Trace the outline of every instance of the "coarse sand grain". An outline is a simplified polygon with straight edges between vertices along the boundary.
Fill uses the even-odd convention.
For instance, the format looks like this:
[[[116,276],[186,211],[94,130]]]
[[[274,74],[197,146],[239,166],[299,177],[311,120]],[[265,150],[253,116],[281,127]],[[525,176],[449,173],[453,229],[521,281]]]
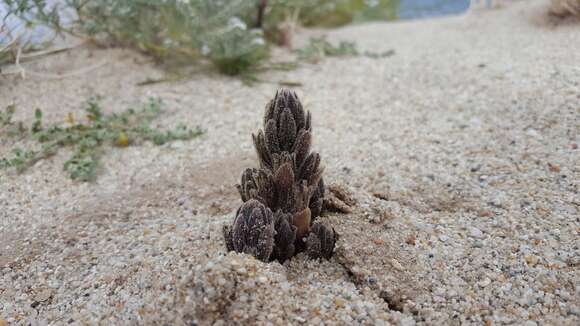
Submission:
[[[389,324],[580,325],[580,192],[580,24],[555,25],[543,20],[549,1],[512,1],[499,9],[474,11],[461,16],[417,21],[355,25],[331,31],[303,30],[297,36],[297,44],[325,32],[331,41],[354,40],[362,51],[396,51],[392,57],[374,59],[366,57],[332,58],[291,71],[265,73],[264,79],[302,82],[296,91],[313,117],[314,149],[322,154],[326,180],[350,191],[356,202],[349,213],[328,213],[325,217],[340,235],[334,257],[328,261],[312,261],[302,254],[283,264],[264,264],[249,256],[226,252],[220,228],[231,220],[240,200],[234,186],[244,168],[257,165],[250,135],[259,128],[264,107],[278,86],[267,82],[249,88],[237,80],[211,74],[140,87],[137,83],[163,74],[148,59],[128,50],[82,47],[25,64],[27,70],[61,75],[105,61],[105,65],[88,73],[56,78],[8,76],[0,79],[0,109],[14,102],[18,109],[15,119],[32,121],[34,108],[42,108],[47,122],[63,122],[68,112],[78,112],[88,97],[100,94],[106,112],[118,112],[150,96],[163,98],[167,112],[157,122],[162,128],[182,121],[208,130],[201,138],[155,146],[149,144],[107,151],[96,183],[81,183],[70,180],[61,168],[70,151],[39,162],[20,176],[10,170],[0,170],[0,325],[145,325],[227,325],[231,324],[318,325]],[[32,144],[0,137],[1,156],[17,146]]]

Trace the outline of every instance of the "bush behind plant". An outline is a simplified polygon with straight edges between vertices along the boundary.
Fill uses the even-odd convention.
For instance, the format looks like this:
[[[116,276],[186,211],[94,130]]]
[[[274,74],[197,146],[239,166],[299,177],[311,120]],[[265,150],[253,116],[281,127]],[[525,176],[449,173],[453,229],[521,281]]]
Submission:
[[[281,30],[288,21],[294,19],[294,24],[331,27],[358,21],[394,18],[398,0],[377,0],[373,2],[362,0],[270,0],[266,2],[263,22],[258,25],[258,0],[66,0],[1,0],[9,16],[17,17],[31,26],[38,25],[47,26],[57,33],[74,35],[88,39],[102,46],[122,46],[134,48],[154,58],[168,68],[177,68],[196,62],[210,62],[219,72],[229,75],[239,75],[251,79],[255,72],[264,69],[272,69],[277,66],[264,63],[269,56],[268,41],[280,43]],[[22,44],[0,51],[0,66],[14,59],[16,49],[22,49]]]
[[[242,19],[255,11],[254,1],[240,0],[112,0],[65,0],[54,3],[38,0],[3,0],[11,15],[17,16],[31,25],[37,24],[49,26],[57,32],[71,34],[90,39],[100,45],[111,46],[124,46],[134,48],[151,56],[161,63],[181,64],[207,60],[215,64],[219,71],[231,74],[237,74],[253,68],[267,57],[268,50],[260,32],[249,29]]]

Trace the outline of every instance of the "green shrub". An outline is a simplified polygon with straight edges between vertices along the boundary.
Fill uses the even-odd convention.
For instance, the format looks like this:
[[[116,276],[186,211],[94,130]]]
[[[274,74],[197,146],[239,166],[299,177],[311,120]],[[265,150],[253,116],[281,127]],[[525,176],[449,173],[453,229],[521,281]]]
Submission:
[[[14,15],[32,25],[45,25],[59,33],[66,33],[89,39],[103,46],[123,46],[136,49],[154,58],[165,66],[183,74],[183,64],[210,62],[219,72],[229,75],[241,75],[246,79],[255,79],[252,75],[257,71],[277,66],[267,64],[269,49],[266,40],[283,44],[288,24],[331,27],[362,21],[394,18],[399,0],[269,0],[266,5],[262,24],[257,24],[258,0],[62,0],[48,3],[44,0],[2,0],[10,15]],[[0,51],[0,65],[13,57],[8,51]],[[261,30],[256,30],[255,25],[261,25]],[[341,48],[339,53],[349,49]]]
[[[130,1],[104,0],[64,0],[54,7],[41,0],[4,0],[10,12],[31,24],[40,24],[47,25],[57,31],[87,37],[101,45],[124,46],[135,48],[163,63],[173,66],[191,62],[209,60],[217,65],[218,70],[231,74],[238,74],[253,68],[266,58],[267,49],[260,35],[243,26],[232,27],[232,21],[240,21],[242,17],[248,17],[255,12],[255,2],[246,0],[134,0]],[[61,18],[62,13],[72,13],[74,18],[65,23]]]
[[[251,70],[256,64],[268,57],[268,50],[261,36],[256,37],[256,33],[250,33],[239,27],[233,27],[221,33],[218,37],[212,39],[209,43],[210,59],[220,72],[229,75],[239,75]]]
[[[396,10],[399,4],[399,0],[378,0],[374,1],[362,0],[269,0],[268,5],[269,9],[265,16],[267,21],[271,27],[275,25],[276,21],[281,21],[289,14],[298,10],[298,19],[301,24],[308,27],[312,26],[323,27],[335,27],[345,25],[354,22],[358,22],[376,20],[391,20],[396,18]]]
[[[300,59],[309,62],[316,62],[326,57],[358,56],[360,55],[376,59],[387,57],[394,54],[394,50],[389,50],[384,52],[378,53],[366,51],[361,53],[357,48],[355,42],[342,41],[336,46],[331,43],[324,37],[318,38],[311,38],[307,46],[296,51]]]

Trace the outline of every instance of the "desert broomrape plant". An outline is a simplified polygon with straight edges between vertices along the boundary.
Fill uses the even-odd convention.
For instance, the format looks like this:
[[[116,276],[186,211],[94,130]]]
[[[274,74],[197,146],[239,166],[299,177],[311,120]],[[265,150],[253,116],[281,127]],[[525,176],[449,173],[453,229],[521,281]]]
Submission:
[[[325,187],[322,177],[323,169],[320,163],[320,154],[310,151],[312,136],[311,117],[310,112],[305,112],[296,94],[288,90],[280,90],[267,105],[263,125],[264,129],[252,136],[260,164],[260,168],[249,168],[243,171],[240,184],[236,185],[243,203],[236,213],[233,225],[223,227],[227,250],[251,254],[264,262],[276,260],[283,262],[299,252],[306,251],[311,258],[331,258],[337,235],[332,227],[316,219],[322,212]]]

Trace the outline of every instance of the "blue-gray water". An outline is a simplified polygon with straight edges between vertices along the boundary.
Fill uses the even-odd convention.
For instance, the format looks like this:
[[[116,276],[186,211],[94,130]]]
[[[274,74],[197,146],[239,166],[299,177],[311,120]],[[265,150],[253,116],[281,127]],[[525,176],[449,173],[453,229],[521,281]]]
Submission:
[[[466,11],[470,5],[470,0],[393,0],[397,2],[396,11],[396,15],[395,19],[416,19],[449,15],[460,14]],[[34,43],[41,43],[52,39],[54,35],[51,30],[44,27],[35,27],[31,30],[26,30],[25,36],[24,40],[30,40]],[[12,36],[25,29],[25,25],[18,19],[14,17],[8,17],[6,21],[8,29],[14,32]],[[0,31],[0,44],[6,43],[12,38],[4,31]],[[5,2],[0,0],[0,19],[6,15],[7,9]],[[379,0],[364,0],[368,7],[376,6]],[[60,0],[48,0],[47,3],[58,3]],[[478,0],[481,1],[490,1],[488,0]]]
[[[413,19],[433,17],[456,14],[460,14],[466,11],[470,5],[470,0],[400,0],[400,3],[397,9],[397,18],[402,19]]]

